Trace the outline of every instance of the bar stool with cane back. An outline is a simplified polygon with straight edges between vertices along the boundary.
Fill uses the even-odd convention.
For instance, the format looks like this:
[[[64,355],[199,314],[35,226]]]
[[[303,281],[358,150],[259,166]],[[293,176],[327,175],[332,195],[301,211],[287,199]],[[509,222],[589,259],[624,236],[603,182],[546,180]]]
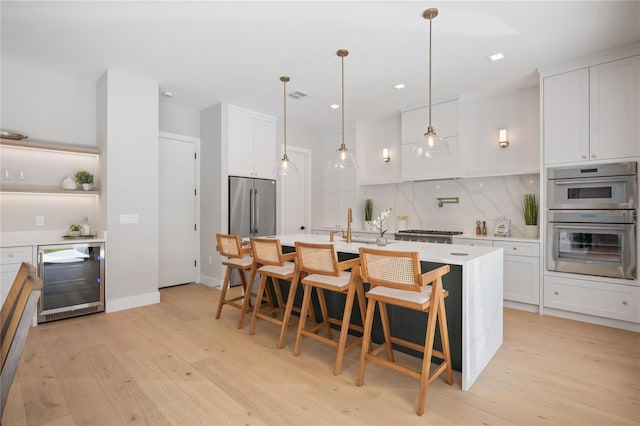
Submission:
[[[297,326],[297,322],[291,324],[290,320],[292,311],[300,312],[300,309],[293,306],[300,274],[295,262],[295,252],[283,254],[280,240],[271,238],[251,238],[251,246],[254,263],[254,273],[258,272],[261,276],[256,298],[261,299],[265,294],[270,294],[269,284],[276,296],[277,306],[271,306],[266,310],[261,310],[261,305],[256,305],[253,311],[249,332],[250,336],[255,333],[256,322],[258,318],[266,320],[280,326],[280,333],[277,349],[284,347],[287,329]],[[285,302],[280,285],[280,280],[291,281]],[[248,306],[248,293],[244,300],[244,305]],[[314,324],[313,311],[310,311]],[[277,314],[283,314],[280,319]]]
[[[360,251],[362,279],[370,284],[372,288],[365,294],[368,300],[357,385],[363,386],[366,361],[372,361],[419,380],[420,382],[416,413],[421,416],[424,412],[425,402],[428,385],[442,373],[446,371],[446,382],[451,385],[453,380],[446,315],[444,299],[449,293],[442,287],[442,277],[450,271],[448,264],[431,271],[421,274],[418,252],[404,252],[375,249],[362,247]],[[428,313],[425,342],[421,345],[391,336],[387,308],[389,304]],[[402,346],[423,353],[421,370],[417,371],[398,364],[394,359],[393,344]],[[379,307],[385,342],[374,350],[371,344],[372,325],[376,304]],[[442,351],[438,351],[433,348],[437,321],[441,338]],[[433,356],[442,359],[442,363],[431,373],[431,362]],[[377,355],[385,349],[388,360]]]
[[[360,345],[363,337],[358,337],[347,346],[347,336],[350,329],[355,331],[362,332],[362,327],[351,323],[351,315],[355,296],[357,295],[361,318],[364,324],[364,311],[365,301],[362,281],[360,277],[359,267],[360,259],[354,259],[338,262],[337,255],[333,244],[321,244],[296,242],[296,255],[304,289],[304,293],[293,356],[298,356],[300,352],[301,340],[303,335],[338,348],[334,368],[334,376],[340,373],[345,352]],[[324,290],[340,293],[346,295],[342,319],[329,317]],[[323,322],[305,328],[307,312],[311,307],[311,295],[314,288],[316,289],[323,319]],[[340,332],[338,340],[334,340],[331,329],[331,324],[339,326]],[[317,332],[324,325],[328,333],[326,337]]]
[[[217,244],[216,250],[227,259],[222,260],[222,265],[226,267],[225,276],[221,288],[221,292],[216,312],[215,318],[219,319],[224,305],[229,305],[241,310],[253,309],[237,302],[244,299],[244,295],[251,292],[251,287],[247,285],[247,281],[243,272],[251,269],[253,265],[253,260],[250,247],[243,247],[246,243],[241,243],[239,236],[235,235],[220,234],[216,234]],[[227,297],[232,270],[236,270],[240,276],[243,291],[242,295],[228,298]],[[272,306],[272,302],[269,298],[268,303]]]

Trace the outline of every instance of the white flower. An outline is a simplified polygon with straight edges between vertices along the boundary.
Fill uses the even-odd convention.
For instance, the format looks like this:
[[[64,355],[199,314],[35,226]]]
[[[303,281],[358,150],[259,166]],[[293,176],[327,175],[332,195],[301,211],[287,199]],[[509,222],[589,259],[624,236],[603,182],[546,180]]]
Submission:
[[[379,214],[377,218],[372,221],[373,225],[380,234],[381,237],[383,237],[385,232],[388,230],[384,229],[384,224],[391,212],[391,208],[387,208]]]

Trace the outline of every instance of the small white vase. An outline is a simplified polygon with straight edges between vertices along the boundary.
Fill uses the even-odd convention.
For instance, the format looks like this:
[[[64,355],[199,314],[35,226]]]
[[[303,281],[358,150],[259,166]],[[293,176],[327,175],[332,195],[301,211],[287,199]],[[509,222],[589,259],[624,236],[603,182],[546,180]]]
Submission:
[[[538,225],[525,225],[525,236],[529,238],[537,238],[538,236]]]
[[[90,183],[82,183],[81,185],[83,190],[86,191],[90,191],[92,188],[92,184]]]
[[[383,236],[381,236],[376,238],[376,244],[379,246],[386,246],[387,242],[387,239]]]

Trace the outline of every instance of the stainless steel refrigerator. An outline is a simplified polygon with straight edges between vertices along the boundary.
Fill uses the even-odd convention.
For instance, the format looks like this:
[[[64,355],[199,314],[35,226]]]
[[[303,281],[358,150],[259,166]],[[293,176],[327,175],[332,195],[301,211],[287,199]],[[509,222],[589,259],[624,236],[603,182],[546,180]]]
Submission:
[[[229,176],[229,234],[245,237],[267,236],[276,234],[276,180]]]

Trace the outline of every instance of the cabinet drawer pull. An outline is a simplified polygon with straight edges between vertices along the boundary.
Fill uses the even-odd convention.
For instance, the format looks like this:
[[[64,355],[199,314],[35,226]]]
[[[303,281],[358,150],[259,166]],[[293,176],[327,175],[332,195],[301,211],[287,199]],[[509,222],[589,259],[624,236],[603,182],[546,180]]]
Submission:
[[[586,159],[588,157],[586,155],[582,155],[582,159]]]
[[[517,250],[517,247],[513,247],[513,250]]]
[[[558,291],[554,291],[554,295],[559,295],[559,292]]]
[[[621,302],[623,303],[622,304],[626,306],[628,303],[626,300]]]

